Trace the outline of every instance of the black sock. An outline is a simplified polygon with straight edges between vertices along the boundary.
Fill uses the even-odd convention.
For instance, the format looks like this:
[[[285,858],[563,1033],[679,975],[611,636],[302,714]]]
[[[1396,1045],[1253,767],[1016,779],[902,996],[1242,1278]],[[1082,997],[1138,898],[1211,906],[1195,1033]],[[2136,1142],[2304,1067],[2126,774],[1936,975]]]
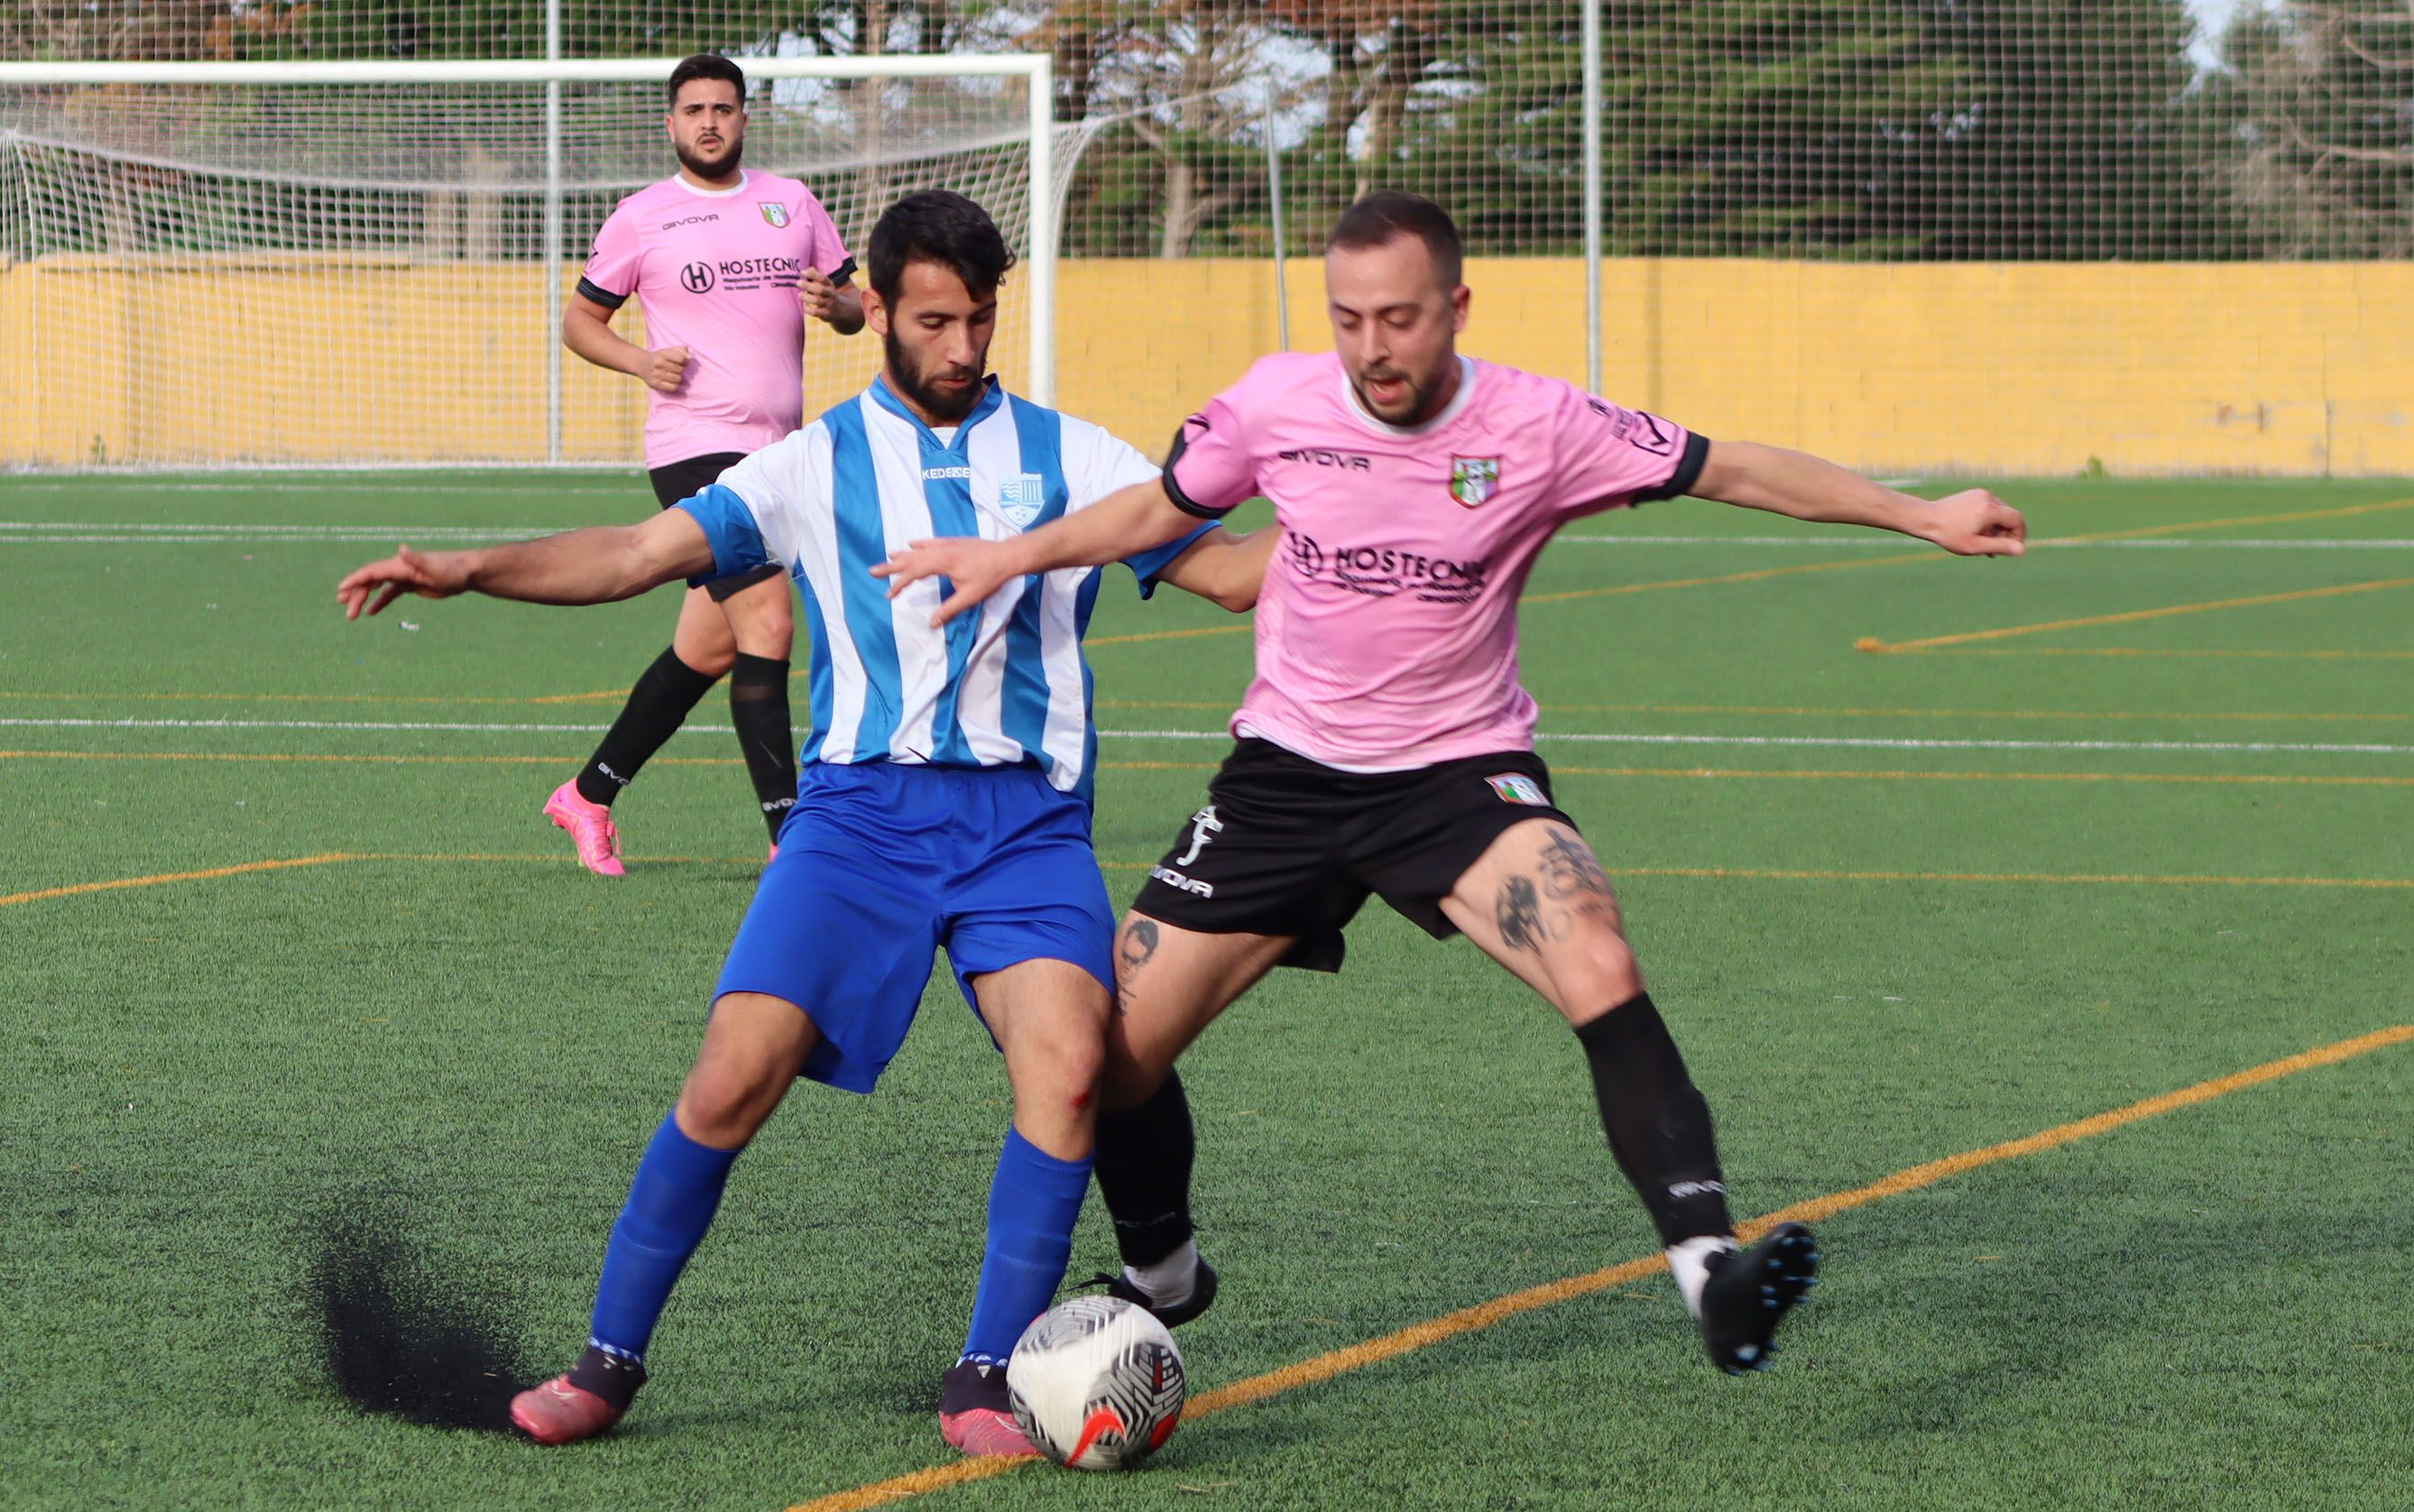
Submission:
[[[667,648],[636,681],[620,713],[576,780],[577,791],[589,802],[609,805],[643,765],[669,739],[717,678],[693,669]]]
[[[570,1384],[594,1394],[624,1413],[648,1377],[643,1365],[633,1359],[590,1344],[569,1371]]]
[[[1644,1202],[1667,1246],[1696,1236],[1726,1235],[1731,1227],[1706,1100],[1691,1082],[1679,1052],[1649,996],[1643,993],[1575,1030],[1587,1056],[1604,1129],[1617,1161]]]
[[[1194,1235],[1187,1199],[1195,1154],[1194,1130],[1179,1073],[1169,1071],[1159,1089],[1142,1103],[1123,1112],[1102,1112],[1097,1121],[1095,1175],[1115,1228],[1120,1251],[1125,1264],[1140,1267],[1163,1261]]]
[[[739,651],[730,681],[731,715],[771,839],[776,843],[782,821],[797,797],[797,774],[788,692],[789,661],[760,657]]]

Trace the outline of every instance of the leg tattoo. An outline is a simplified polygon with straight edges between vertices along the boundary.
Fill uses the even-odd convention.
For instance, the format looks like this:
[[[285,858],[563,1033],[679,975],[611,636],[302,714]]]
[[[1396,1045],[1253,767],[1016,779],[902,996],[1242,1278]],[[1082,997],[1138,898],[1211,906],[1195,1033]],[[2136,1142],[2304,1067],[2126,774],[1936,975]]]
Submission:
[[[1539,953],[1545,936],[1538,904],[1536,887],[1532,880],[1524,876],[1512,876],[1503,883],[1497,909],[1497,920],[1504,943],[1512,949],[1531,950]]]

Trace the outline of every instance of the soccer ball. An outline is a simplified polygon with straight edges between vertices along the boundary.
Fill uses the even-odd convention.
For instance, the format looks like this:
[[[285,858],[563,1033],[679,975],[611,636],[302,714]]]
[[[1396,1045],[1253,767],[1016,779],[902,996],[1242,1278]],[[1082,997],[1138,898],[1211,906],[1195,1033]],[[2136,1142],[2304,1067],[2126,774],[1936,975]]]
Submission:
[[[1020,1339],[1007,1364],[1007,1387],[1016,1422],[1036,1446],[1060,1464],[1082,1470],[1110,1470],[1138,1464],[1173,1433],[1187,1396],[1182,1355],[1164,1325],[1145,1310],[1117,1297],[1090,1295],[1058,1305],[1034,1322]]]

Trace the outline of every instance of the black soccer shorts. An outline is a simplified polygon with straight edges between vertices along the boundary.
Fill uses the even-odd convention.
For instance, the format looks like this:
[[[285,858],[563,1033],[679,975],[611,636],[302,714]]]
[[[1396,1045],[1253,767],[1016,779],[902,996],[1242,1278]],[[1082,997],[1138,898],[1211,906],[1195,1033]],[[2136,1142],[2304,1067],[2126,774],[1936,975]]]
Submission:
[[[1282,965],[1337,972],[1346,953],[1343,929],[1371,894],[1438,939],[1457,934],[1439,904],[1502,831],[1524,820],[1543,816],[1575,827],[1553,801],[1547,766],[1530,750],[1480,756],[1393,773],[1352,773],[1330,768],[1260,739],[1241,739],[1209,785],[1209,802],[1186,824],[1131,905],[1140,914],[1192,932],[1297,936]]]
[[[668,509],[714,483],[723,472],[748,454],[732,452],[699,456],[649,470],[648,476],[662,508]],[[723,602],[736,593],[759,583],[785,576],[785,570],[778,563],[767,563],[741,573],[702,584],[714,602]]]

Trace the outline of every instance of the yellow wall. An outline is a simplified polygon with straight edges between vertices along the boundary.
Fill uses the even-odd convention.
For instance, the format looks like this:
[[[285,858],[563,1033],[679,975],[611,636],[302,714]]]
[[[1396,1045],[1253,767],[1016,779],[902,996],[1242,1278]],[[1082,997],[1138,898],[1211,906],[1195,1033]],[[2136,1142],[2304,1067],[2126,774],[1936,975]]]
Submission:
[[[1668,259],[1615,261],[1603,270],[1604,392],[1709,433],[1801,446],[1861,468],[1889,472],[2057,473],[2101,462],[2119,472],[2414,473],[2414,264],[1867,264]],[[52,258],[0,268],[0,464],[543,457],[544,350],[526,334],[541,296],[534,266],[286,258],[225,261]],[[1059,267],[1058,402],[1155,453],[1182,416],[1278,343],[1272,273],[1263,262],[1069,261]],[[1580,380],[1584,365],[1582,268],[1571,259],[1472,261],[1475,304],[1465,347],[1474,354]],[[633,459],[645,403],[639,385],[571,359],[565,366],[565,454],[575,458]],[[877,364],[877,344],[817,335],[808,413],[853,390]],[[1324,345],[1319,262],[1289,264],[1292,346]],[[1010,385],[1021,376],[1018,289],[1010,287],[996,362]]]

